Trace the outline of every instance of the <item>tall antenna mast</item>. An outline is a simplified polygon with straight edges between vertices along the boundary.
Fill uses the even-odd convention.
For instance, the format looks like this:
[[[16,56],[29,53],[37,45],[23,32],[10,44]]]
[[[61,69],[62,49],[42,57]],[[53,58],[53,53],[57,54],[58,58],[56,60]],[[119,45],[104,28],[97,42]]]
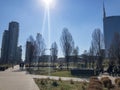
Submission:
[[[103,1],[103,18],[107,17],[106,16],[106,12],[105,7],[104,0]]]

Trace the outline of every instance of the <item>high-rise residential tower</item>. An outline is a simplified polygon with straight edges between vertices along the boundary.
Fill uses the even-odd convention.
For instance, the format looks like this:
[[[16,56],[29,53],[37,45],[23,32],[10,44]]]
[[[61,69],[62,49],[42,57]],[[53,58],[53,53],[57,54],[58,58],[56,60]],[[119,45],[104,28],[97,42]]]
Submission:
[[[1,62],[4,63],[8,63],[8,55],[9,43],[8,44],[9,40],[9,31],[7,30],[5,30],[3,34],[2,42],[1,53]]]
[[[13,61],[15,61],[17,57],[16,58],[17,54],[16,56],[17,52],[18,39],[19,31],[19,23],[17,22],[13,22],[13,21],[9,23],[9,44],[8,57],[10,62],[13,63],[15,62]]]
[[[18,44],[19,30],[19,23],[15,22],[13,22],[13,21],[9,23],[9,27],[7,31],[6,29],[3,34],[2,44],[1,51],[1,63],[15,63],[17,60],[17,51],[18,47],[17,49]]]

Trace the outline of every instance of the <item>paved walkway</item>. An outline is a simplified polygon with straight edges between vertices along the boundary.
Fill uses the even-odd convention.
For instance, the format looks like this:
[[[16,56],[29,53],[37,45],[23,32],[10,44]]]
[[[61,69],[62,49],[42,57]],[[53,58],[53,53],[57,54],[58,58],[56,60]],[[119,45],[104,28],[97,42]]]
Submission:
[[[64,81],[68,81],[71,80],[81,82],[86,81],[84,82],[89,82],[88,79],[75,78],[69,77],[62,77],[54,76],[50,76],[38,75],[31,75],[33,79],[34,78],[41,78],[39,79],[45,78],[43,79],[49,78],[55,80],[59,80],[60,79]]]
[[[10,68],[7,70],[3,72],[0,72],[0,90],[39,90],[39,89],[32,78],[28,73],[27,75],[25,71],[20,71],[18,68],[20,67],[16,66],[15,65],[14,69]]]

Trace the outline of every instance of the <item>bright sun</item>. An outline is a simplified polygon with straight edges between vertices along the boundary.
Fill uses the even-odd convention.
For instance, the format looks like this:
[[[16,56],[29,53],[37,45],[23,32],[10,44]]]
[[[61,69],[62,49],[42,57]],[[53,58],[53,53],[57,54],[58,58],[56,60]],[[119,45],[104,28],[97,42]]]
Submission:
[[[44,4],[45,2],[46,7],[50,7],[53,3],[53,0],[43,0]]]

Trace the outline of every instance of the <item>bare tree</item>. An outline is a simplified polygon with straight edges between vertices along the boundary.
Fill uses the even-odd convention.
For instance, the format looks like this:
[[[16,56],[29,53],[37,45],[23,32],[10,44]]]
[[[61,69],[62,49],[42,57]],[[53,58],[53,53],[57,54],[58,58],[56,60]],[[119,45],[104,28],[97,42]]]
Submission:
[[[102,52],[103,53],[102,51],[104,47],[104,42],[103,35],[100,29],[95,29],[92,34],[92,41],[94,49],[94,53],[96,57],[98,57],[96,65],[97,65],[97,67],[101,68],[102,66],[103,58],[102,54],[103,56]]]
[[[95,61],[95,57],[94,50],[95,52],[94,48],[95,49],[92,41],[91,44],[89,51],[89,59],[90,59],[89,63],[91,63],[91,66],[94,70]]]
[[[32,35],[30,35],[27,41],[31,42],[34,46],[35,41]]]
[[[81,55],[85,63],[85,68],[87,68],[88,64],[88,54],[87,50],[84,50],[83,54]]]
[[[74,46],[74,41],[71,34],[68,30],[67,28],[64,28],[60,39],[61,41],[61,46],[63,53],[65,57],[67,68],[68,71],[69,67],[69,58],[71,57],[69,57],[72,53]]]
[[[45,45],[44,40],[41,34],[39,33],[37,33],[36,40],[35,45],[36,43],[35,48],[36,56],[38,64],[39,67],[40,58],[45,52]]]
[[[75,66],[77,66],[78,62],[78,60],[79,48],[80,47],[76,46],[73,51],[74,61],[73,61]]]
[[[109,49],[109,54],[108,54],[111,61],[111,63],[115,63],[120,65],[120,35],[117,31],[114,35],[113,40]]]
[[[51,52],[53,67],[54,65],[55,61],[56,63],[58,51],[57,43],[55,41],[54,43],[52,43],[51,48]]]

